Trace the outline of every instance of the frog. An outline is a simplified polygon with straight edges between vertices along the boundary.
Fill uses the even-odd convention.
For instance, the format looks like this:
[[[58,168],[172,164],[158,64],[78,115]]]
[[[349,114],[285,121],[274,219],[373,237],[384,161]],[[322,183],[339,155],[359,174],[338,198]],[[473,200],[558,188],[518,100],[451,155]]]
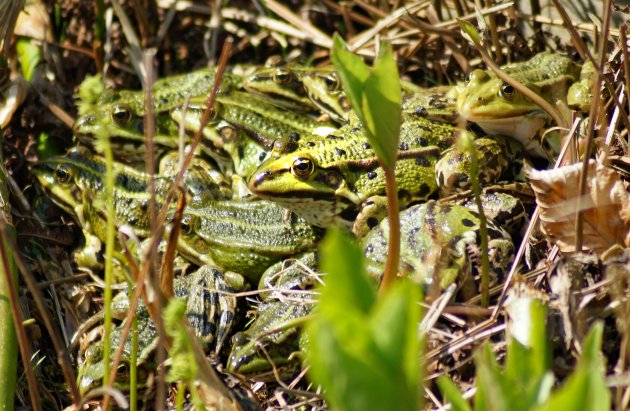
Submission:
[[[243,86],[248,92],[259,95],[265,98],[273,104],[288,109],[306,112],[315,110],[317,107],[307,94],[302,80],[305,74],[312,72],[327,73],[335,72],[333,66],[327,66],[324,68],[318,68],[302,65],[271,64],[258,69],[243,81]]]
[[[538,106],[530,101],[511,85],[505,83],[490,70],[475,69],[469,74],[466,83],[456,88],[457,110],[463,118],[478,125],[488,134],[501,134],[515,138],[527,147],[534,136],[549,120],[549,115]],[[504,66],[502,70],[558,108],[567,115],[566,99],[569,86],[579,78],[581,67],[569,58],[555,53],[543,52],[537,54],[527,61]],[[532,152],[537,152],[533,147]]]
[[[359,121],[342,87],[338,73],[332,70],[324,71],[313,70],[302,77],[302,82],[307,93],[313,104],[337,122],[343,124],[351,122],[355,124]],[[455,123],[458,117],[454,99],[447,96],[451,86],[439,86],[426,89],[415,85],[408,81],[401,80],[401,90],[403,97],[402,111],[407,114],[414,115],[450,123]]]
[[[567,103],[570,108],[583,113],[587,113],[589,112],[592,100],[592,95],[593,83],[597,72],[592,60],[587,60],[583,65],[580,74],[579,80],[573,83],[569,88],[567,95]]]
[[[271,372],[273,368],[283,373],[292,373],[303,358],[301,353],[306,343],[299,331],[299,327],[313,310],[315,293],[306,294],[318,283],[325,280],[325,275],[317,275],[317,253],[307,253],[288,265],[286,261],[270,267],[260,280],[259,291],[271,290],[261,294],[262,302],[257,306],[253,321],[245,331],[236,334],[231,338],[232,346],[227,365],[229,371],[245,375],[249,378],[265,381],[275,377]],[[401,235],[399,275],[408,277],[424,289],[436,288],[439,292],[454,284],[459,288],[458,299],[465,300],[477,293],[479,281],[474,277],[480,273],[480,231],[479,214],[469,197],[456,200],[449,199],[447,203],[432,200],[422,204],[415,205],[401,212]],[[488,221],[490,276],[493,284],[503,279],[514,257],[514,244],[512,238],[492,217],[516,216],[522,213],[522,204],[513,197],[501,194],[491,193],[481,196]],[[359,241],[364,253],[367,272],[377,283],[381,280],[387,254],[387,248],[389,224],[386,218]]]
[[[187,255],[195,254],[206,260],[200,262],[210,262],[220,266],[229,271],[243,275],[249,283],[255,285],[266,268],[282,259],[313,249],[323,236],[323,230],[309,224],[303,219],[274,202],[262,200],[248,202],[228,201],[214,201],[206,199],[202,201],[192,201],[184,211],[181,224],[182,230],[179,250]]]
[[[215,354],[219,354],[225,343],[235,317],[236,299],[228,295],[232,290],[223,280],[222,270],[205,264],[193,273],[175,279],[173,285],[175,297],[187,299],[186,316],[193,332],[205,346],[212,346]],[[78,386],[82,393],[102,383],[105,369],[103,361],[103,329],[100,327],[90,332],[82,344],[78,357]],[[137,365],[140,376],[147,373],[156,365],[152,363],[152,355],[158,343],[157,331],[144,303],[140,300],[135,313],[138,332],[138,350]],[[128,384],[132,345],[130,337],[125,341],[120,364],[117,370],[116,387],[127,390]],[[112,309],[114,318],[119,320],[124,318],[129,308],[129,290],[116,295],[112,301]],[[124,322],[110,332],[110,358],[114,357],[119,344]],[[220,300],[219,310],[212,309],[217,299]]]
[[[375,154],[360,127],[349,124],[324,138],[318,137],[305,137],[297,141],[282,140],[277,142],[270,157],[264,161],[248,181],[249,189],[257,196],[277,202],[292,210],[315,226],[325,227],[335,223],[347,226],[355,225],[353,229],[355,233],[362,233],[375,225],[383,214],[385,187],[385,178]],[[434,122],[421,118],[402,121],[397,164],[395,170],[401,206],[428,199],[438,191],[435,168],[440,156],[452,146],[458,133],[469,133],[451,125]],[[478,156],[486,162],[479,165],[480,170],[499,167],[510,163],[483,156]],[[362,215],[357,219],[356,208],[361,209]],[[497,173],[488,173],[493,175],[502,174],[503,170]]]
[[[272,367],[280,371],[280,375],[290,375],[297,370],[303,357],[301,353],[306,344],[305,335],[300,333],[298,327],[311,313],[315,300],[315,295],[311,292],[321,280],[316,272],[317,264],[316,252],[307,252],[298,257],[278,262],[267,269],[261,278],[258,288],[261,292],[262,302],[256,306],[253,320],[246,330],[234,334],[231,339],[232,348],[226,365],[227,371],[245,375],[253,379],[267,381],[275,378]]]
[[[480,272],[473,263],[477,258],[477,266],[480,258],[479,216],[478,212],[457,204],[440,204],[434,200],[412,206],[400,213],[401,241],[401,254],[399,266],[399,275],[404,275],[427,287],[434,285],[443,289],[454,283],[463,289],[470,289],[471,273]],[[505,276],[513,259],[514,247],[511,235],[488,219],[487,225],[491,283],[495,284]],[[365,251],[367,272],[378,278],[381,274],[387,257],[388,220],[386,219],[360,240]],[[434,279],[427,273],[440,273]]]

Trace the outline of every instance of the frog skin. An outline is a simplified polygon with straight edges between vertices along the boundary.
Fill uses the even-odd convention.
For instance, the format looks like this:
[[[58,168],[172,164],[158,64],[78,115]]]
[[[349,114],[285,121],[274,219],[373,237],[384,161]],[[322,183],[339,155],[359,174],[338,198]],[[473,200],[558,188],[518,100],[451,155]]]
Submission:
[[[582,67],[579,80],[571,85],[568,91],[567,98],[567,104],[573,109],[585,113],[589,112],[592,100],[592,93],[593,85],[597,72],[593,63],[589,59]]]
[[[265,269],[278,261],[314,248],[323,235],[323,230],[311,226],[303,219],[270,201],[234,202],[208,200],[190,203],[184,212],[179,250],[187,256],[192,254],[203,257],[205,262],[210,262],[231,271],[242,274],[251,284],[256,284]]]
[[[282,136],[298,136],[306,134],[324,135],[337,129],[333,124],[323,121],[318,121],[300,113],[284,110],[269,103],[265,98],[238,91],[218,95],[217,100],[213,109],[215,116],[222,119],[247,132],[258,142],[264,146],[270,148],[275,140]],[[193,99],[190,106],[205,109],[205,102]]]
[[[104,159],[93,154],[84,147],[77,146],[70,149],[66,155],[54,157],[35,163],[32,169],[43,188],[48,192],[57,205],[76,217],[81,213],[76,212],[83,206],[83,196],[88,191],[91,200],[105,192],[105,177],[106,167]],[[115,219],[117,226],[128,224],[135,228],[139,235],[145,235],[148,227],[149,179],[148,175],[120,163],[114,163],[115,180],[114,197]],[[229,198],[231,194],[223,181],[215,182],[207,172],[195,168],[183,179],[190,197]],[[156,198],[158,206],[163,202],[172,185],[172,178],[168,177],[156,176],[154,180]],[[166,175],[173,175],[173,170],[166,170]],[[167,156],[168,162],[173,160]]]
[[[464,289],[470,289],[471,273],[479,273],[480,256],[479,213],[461,205],[441,204],[434,201],[412,206],[400,213],[401,238],[399,274],[403,273],[418,283],[427,286],[434,284],[443,290],[455,282]],[[488,219],[487,226],[489,239],[488,248],[491,282],[496,284],[508,271],[514,255],[514,246],[509,234]],[[380,278],[387,257],[389,220],[385,219],[374,229],[369,232],[361,241],[365,251],[368,274]]]
[[[476,123],[489,134],[501,134],[515,138],[527,146],[529,141],[548,120],[549,116],[538,106],[532,103],[512,86],[505,83],[490,70],[477,69],[470,73],[466,84],[457,88],[457,110],[464,119]],[[528,61],[509,65],[502,68],[510,76],[538,94],[551,104],[561,109],[566,106],[566,97],[569,85],[577,80],[580,74],[580,67],[567,57],[546,52],[538,54]]]
[[[236,299],[228,294],[234,291],[223,281],[224,275],[218,268],[205,265],[192,274],[176,278],[173,285],[175,297],[187,299],[186,318],[193,331],[205,345],[214,347],[214,352],[218,354],[222,348],[233,324],[236,308]],[[103,349],[102,333],[100,338],[93,339],[86,344],[83,344],[78,356],[78,386],[82,393],[101,384],[104,376]],[[152,354],[157,345],[158,338],[157,331],[144,303],[140,300],[135,314],[138,330],[138,352],[137,365],[141,375],[148,372],[154,364],[151,363]],[[132,345],[129,337],[125,342],[116,382],[117,387],[124,389],[128,387]],[[122,292],[111,300],[115,318],[120,319],[124,318],[129,306],[128,292]],[[113,358],[120,342],[123,324],[121,324],[110,333],[110,358]]]
[[[314,70],[305,74],[302,79],[305,90],[315,106],[341,124],[350,123],[357,124],[358,119],[342,87],[338,74],[332,70]],[[406,81],[401,80],[401,91],[403,95],[402,111],[408,114],[445,122],[455,123],[458,117],[454,99],[446,96],[451,87],[444,86],[425,89]]]
[[[325,227],[336,222],[342,223],[354,220],[353,209],[375,204],[379,209],[385,192],[385,179],[375,154],[360,128],[348,125],[325,138],[306,137],[295,141],[278,141],[270,156],[249,179],[248,184],[251,191],[260,197],[275,201],[292,210],[314,225]],[[402,122],[396,175],[401,206],[414,201],[425,200],[438,190],[435,175],[435,164],[443,152],[453,145],[458,129],[452,126],[419,118]],[[489,165],[498,166],[500,162],[488,159]],[[365,231],[355,226],[355,232]],[[361,218],[366,221],[370,218]]]
[[[262,301],[256,308],[254,320],[245,331],[236,333],[232,338],[232,347],[227,364],[228,371],[245,375],[256,380],[271,380],[276,377],[272,372],[272,365],[283,374],[292,374],[299,366],[301,355],[295,355],[305,345],[295,324],[309,315],[314,304],[314,295],[304,292],[313,289],[318,282],[315,272],[317,265],[315,253],[309,252],[294,260],[282,261],[270,267],[262,276],[259,287],[260,291],[271,290],[261,294]]]
[[[108,119],[122,119],[127,118],[131,112],[140,118],[146,114],[145,100],[146,94],[143,90],[106,90],[94,101],[78,101],[78,107],[80,114],[77,119],[75,128],[80,130],[84,127],[91,126],[90,133],[99,135],[108,134]],[[152,90],[153,113],[166,112],[175,107],[180,106],[188,99],[192,97],[208,97],[214,85],[216,69],[202,69],[189,73],[165,77],[154,82]],[[240,76],[224,73],[218,92],[223,92],[240,87],[242,80]]]
[[[274,65],[270,67],[264,67],[257,70],[243,81],[243,87],[251,93],[257,94],[265,98],[271,103],[291,110],[306,111],[314,111],[317,107],[309,97],[302,81],[305,74],[315,71],[315,72],[326,73],[334,72],[334,68],[331,65],[326,68],[317,68],[305,66],[298,66]]]

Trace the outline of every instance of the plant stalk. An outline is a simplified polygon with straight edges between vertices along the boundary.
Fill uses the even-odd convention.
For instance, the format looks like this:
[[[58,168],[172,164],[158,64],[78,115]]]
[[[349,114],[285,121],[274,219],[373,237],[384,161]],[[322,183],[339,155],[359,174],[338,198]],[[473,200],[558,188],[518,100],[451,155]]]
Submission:
[[[395,178],[395,164],[391,167],[381,165],[384,171],[386,182],[386,191],[388,210],[389,229],[388,252],[384,274],[379,290],[379,294],[383,295],[395,280],[397,275],[400,255],[400,225],[397,186]]]

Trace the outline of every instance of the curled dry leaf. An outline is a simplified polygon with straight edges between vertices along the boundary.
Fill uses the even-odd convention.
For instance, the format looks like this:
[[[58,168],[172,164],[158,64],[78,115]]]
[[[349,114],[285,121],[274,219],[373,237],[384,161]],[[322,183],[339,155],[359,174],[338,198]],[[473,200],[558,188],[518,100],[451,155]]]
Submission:
[[[575,252],[577,210],[581,209],[583,213],[583,248],[599,253],[616,244],[623,244],[625,237],[627,246],[630,239],[626,237],[630,222],[630,210],[624,209],[629,207],[629,195],[616,172],[593,160],[589,160],[587,182],[584,196],[579,199],[579,182],[583,164],[575,164],[556,169],[539,171],[527,166],[525,171],[535,193],[537,203],[541,209],[541,229],[551,242],[557,245],[562,253],[570,253]]]

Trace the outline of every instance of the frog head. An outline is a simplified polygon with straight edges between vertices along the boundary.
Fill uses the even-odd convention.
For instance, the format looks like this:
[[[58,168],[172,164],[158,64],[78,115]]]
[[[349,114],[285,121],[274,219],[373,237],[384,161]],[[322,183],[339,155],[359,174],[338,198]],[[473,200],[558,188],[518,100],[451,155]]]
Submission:
[[[456,105],[461,117],[476,123],[488,133],[509,135],[520,139],[527,139],[543,126],[547,119],[547,114],[538,106],[534,104],[512,86],[504,82],[491,72],[478,69],[470,73],[467,83],[459,92]],[[534,84],[525,84],[535,92],[541,92]]]
[[[310,99],[312,100],[314,104],[336,121],[343,123],[347,122],[352,107],[341,86],[341,82],[336,72],[326,70],[305,74],[302,81]]]
[[[275,104],[290,109],[308,111],[314,108],[312,103],[309,99],[301,81],[302,74],[310,68],[302,67],[274,66],[261,68],[248,77],[243,82],[243,87],[249,92],[261,95],[270,99]]]
[[[340,169],[332,167],[322,167],[317,158],[307,150],[296,150],[286,154],[276,147],[270,158],[263,162],[248,180],[248,186],[251,192],[263,198],[272,200],[290,209],[305,219],[311,224],[324,227],[332,223],[336,215],[350,204],[360,202],[346,197],[351,194],[346,188],[346,182]]]
[[[69,150],[66,156],[56,156],[38,162],[33,165],[31,170],[45,191],[49,193],[57,205],[71,213],[82,203],[82,194],[84,189],[89,189],[96,191],[101,189],[101,178],[98,174],[104,172],[104,165],[95,161],[93,155],[84,147],[77,146]]]

